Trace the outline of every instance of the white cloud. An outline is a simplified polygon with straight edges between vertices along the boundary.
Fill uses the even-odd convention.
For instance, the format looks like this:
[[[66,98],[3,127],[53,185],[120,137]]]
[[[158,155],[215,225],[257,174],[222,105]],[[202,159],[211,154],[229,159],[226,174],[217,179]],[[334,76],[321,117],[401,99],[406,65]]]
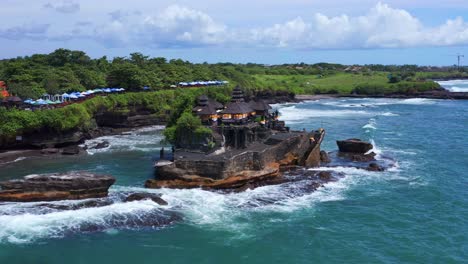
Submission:
[[[325,49],[336,48],[348,49],[353,48],[394,48],[424,46],[447,46],[468,44],[468,23],[461,18],[449,20],[444,24],[436,27],[425,27],[420,21],[405,10],[392,8],[385,4],[379,3],[364,16],[350,17],[346,15],[331,17],[321,14],[315,14],[309,22],[305,22],[301,17],[282,24],[278,24],[271,27],[252,30],[252,40],[263,45],[272,45],[280,47]]]
[[[59,2],[55,4],[49,3],[45,4],[44,7],[56,10],[57,12],[66,13],[74,13],[79,12],[80,8],[80,5],[81,4],[70,1],[62,1],[64,2]]]
[[[348,49],[353,48],[391,48],[425,46],[443,46],[468,44],[468,24],[461,18],[449,20],[443,25],[434,28],[424,27],[420,21],[405,10],[394,9],[385,4],[379,3],[364,16],[350,17],[346,15],[331,17],[321,14],[315,14],[309,22],[305,22],[301,17],[282,24],[277,24],[271,27],[252,30],[252,42],[267,46],[272,45],[280,47],[325,49],[336,48]]]
[[[45,22],[51,26],[34,27],[0,27],[0,38],[44,38],[54,40],[90,39],[111,47],[118,46],[136,48],[149,46],[154,47],[172,48],[200,46],[237,47],[276,47],[282,49],[346,49],[391,48],[430,46],[451,46],[468,44],[468,23],[461,18],[451,19],[440,25],[430,27],[426,26],[417,18],[404,9],[393,8],[385,4],[378,3],[364,15],[358,16],[342,15],[330,16],[320,13],[295,18],[285,22],[261,27],[240,25],[228,27],[205,12],[178,5],[171,5],[155,13],[150,10],[138,11],[127,9],[116,9],[112,12],[102,12],[99,17],[78,14],[75,22],[73,19],[56,23],[52,20]],[[66,1],[59,4],[48,4],[49,8],[69,12],[73,11],[74,2]],[[94,24],[79,25],[85,19]]]
[[[223,24],[215,22],[210,16],[202,12],[184,7],[174,5],[167,8],[162,12],[154,16],[148,16],[144,19],[142,28],[140,30],[141,35],[149,37],[153,41],[158,42],[158,41],[171,43],[179,41],[201,45],[202,44],[217,44],[224,41],[227,35],[226,28]]]
[[[8,39],[12,40],[29,39],[44,39],[48,29],[49,29],[50,25],[48,24],[29,24],[25,25],[19,26],[2,29],[0,27],[0,38]]]

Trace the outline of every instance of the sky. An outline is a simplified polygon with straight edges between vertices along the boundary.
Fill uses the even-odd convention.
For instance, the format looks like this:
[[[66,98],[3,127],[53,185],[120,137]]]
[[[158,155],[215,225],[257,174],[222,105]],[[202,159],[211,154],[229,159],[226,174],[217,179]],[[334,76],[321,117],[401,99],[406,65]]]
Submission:
[[[385,1],[363,0],[243,0],[230,1],[208,0],[45,0],[0,0],[0,58],[9,58],[37,53],[48,53],[58,48],[82,50],[95,58],[106,55],[110,58],[138,52],[154,57],[180,58],[194,62],[219,62],[279,64],[286,63],[311,63],[324,62],[350,64],[395,64],[452,65],[457,62],[456,54],[466,54],[466,61],[462,59],[462,65],[468,64],[468,0],[389,0]]]

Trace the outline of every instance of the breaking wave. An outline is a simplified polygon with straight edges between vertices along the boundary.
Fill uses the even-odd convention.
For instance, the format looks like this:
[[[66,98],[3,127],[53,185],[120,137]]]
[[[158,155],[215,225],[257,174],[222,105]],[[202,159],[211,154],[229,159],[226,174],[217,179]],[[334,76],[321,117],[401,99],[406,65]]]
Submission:
[[[39,239],[52,238],[61,238],[68,234],[79,232],[105,230],[117,226],[127,228],[137,227],[145,224],[141,221],[146,221],[146,218],[154,218],[161,214],[160,206],[151,201],[146,200],[137,202],[117,203],[106,206],[93,208],[88,208],[76,210],[58,211],[45,213],[39,209],[35,210],[34,205],[39,203],[28,203],[24,204],[10,203],[0,205],[0,208],[3,213],[10,213],[7,215],[0,215],[0,243],[29,243]],[[19,210],[26,210],[28,211],[20,214],[14,213]],[[74,202],[61,202],[59,203],[72,203]]]
[[[335,118],[354,116],[358,115],[363,116],[372,115],[372,113],[366,111],[344,110],[328,110],[306,109],[298,108],[295,106],[284,107],[279,109],[280,114],[280,118],[288,121],[298,121],[305,120],[309,118],[327,117],[332,118],[337,117]]]
[[[449,81],[438,81],[438,82],[442,87],[451,92],[468,92],[468,80],[451,80]]]
[[[18,162],[26,159],[26,157],[19,157],[14,160],[1,163],[0,164],[1,165],[9,164]]]
[[[86,146],[88,154],[92,155],[98,153],[118,151],[155,151],[161,147],[160,143],[163,138],[162,131],[164,128],[164,126],[151,126],[118,135],[105,136],[85,141],[84,146]],[[104,142],[108,142],[109,146],[99,149],[92,148],[98,144]]]

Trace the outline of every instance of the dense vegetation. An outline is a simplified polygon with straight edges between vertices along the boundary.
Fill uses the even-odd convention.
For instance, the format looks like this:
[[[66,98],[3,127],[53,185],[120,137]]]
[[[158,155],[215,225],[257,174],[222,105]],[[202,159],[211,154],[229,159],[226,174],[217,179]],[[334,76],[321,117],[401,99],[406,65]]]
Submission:
[[[147,111],[152,113],[157,116],[165,116],[169,113],[170,118],[167,123],[173,126],[184,112],[191,112],[192,105],[195,103],[197,97],[202,94],[209,94],[214,98],[223,99],[227,98],[231,91],[229,88],[211,87],[209,88],[197,88],[185,90],[167,90],[151,92],[118,94],[105,96],[98,96],[83,102],[74,104],[61,108],[49,110],[33,111],[27,111],[16,109],[7,109],[0,107],[0,143],[14,139],[16,135],[31,134],[38,132],[59,133],[71,130],[75,130],[79,129],[84,130],[93,126],[93,119],[97,112],[124,112]]]
[[[0,60],[0,80],[6,81],[10,92],[24,98],[39,98],[43,93],[54,94],[73,91],[82,91],[99,87],[123,87],[133,91],[138,91],[146,86],[154,90],[169,89],[171,85],[184,81],[207,80],[227,80],[231,82],[231,86],[238,84],[253,91],[262,89],[286,90],[298,93],[349,93],[355,91],[355,88],[369,87],[379,89],[386,92],[402,91],[406,89],[426,90],[435,87],[426,83],[426,79],[431,78],[468,77],[468,71],[465,67],[458,70],[452,67],[443,68],[421,67],[414,65],[381,65],[349,66],[338,64],[319,63],[310,65],[302,63],[296,64],[273,65],[220,63],[214,64],[203,63],[199,64],[192,63],[178,59],[170,60],[160,57],[151,58],[140,53],[133,53],[126,57],[116,57],[112,59],[105,57],[92,59],[85,52],[59,49],[49,54],[39,54],[11,59]]]
[[[106,57],[93,59],[81,51],[59,49],[49,54],[40,54],[12,59],[0,60],[0,80],[6,81],[10,93],[25,98],[39,98],[43,93],[54,94],[73,91],[82,91],[99,87],[124,87],[130,92],[123,94],[96,97],[87,101],[52,110],[30,111],[0,108],[0,141],[9,140],[15,136],[39,131],[61,132],[92,127],[94,118],[97,112],[127,112],[143,109],[155,115],[171,115],[167,125],[176,127],[170,133],[175,136],[177,127],[181,127],[194,120],[180,121],[177,126],[177,121],[185,112],[189,112],[197,96],[203,93],[221,102],[227,102],[233,85],[241,85],[249,96],[259,90],[278,90],[292,92],[296,94],[312,94],[331,93],[348,94],[352,93],[365,94],[374,94],[425,91],[439,87],[428,78],[468,78],[468,70],[464,68],[456,70],[452,67],[445,68],[421,67],[412,65],[394,66],[377,65],[351,66],[336,64],[321,63],[310,65],[302,63],[269,66],[258,64],[206,63],[196,64],[178,59],[168,61],[164,58],[151,58],[140,53],[133,53],[128,57],[117,57],[110,60]],[[170,86],[180,82],[198,80],[228,80],[231,84],[221,87],[174,89]],[[144,86],[150,87],[151,92],[140,92]],[[205,133],[196,127],[197,133]]]

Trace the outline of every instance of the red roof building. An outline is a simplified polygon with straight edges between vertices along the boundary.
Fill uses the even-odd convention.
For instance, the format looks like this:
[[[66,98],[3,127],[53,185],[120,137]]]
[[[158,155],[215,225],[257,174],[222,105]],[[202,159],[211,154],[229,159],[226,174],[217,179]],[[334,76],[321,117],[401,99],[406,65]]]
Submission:
[[[0,93],[1,97],[5,98],[10,96],[8,92],[7,93],[7,89],[6,85],[4,81],[0,81]]]

